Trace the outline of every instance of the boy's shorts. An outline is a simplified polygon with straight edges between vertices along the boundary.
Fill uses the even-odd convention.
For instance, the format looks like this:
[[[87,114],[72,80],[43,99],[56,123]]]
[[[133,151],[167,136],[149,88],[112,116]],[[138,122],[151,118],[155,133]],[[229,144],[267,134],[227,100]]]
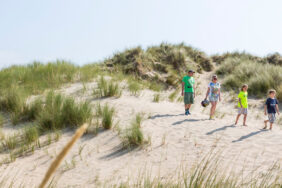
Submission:
[[[194,93],[192,92],[184,92],[184,103],[187,104],[194,104]]]
[[[268,115],[268,119],[270,123],[274,123],[276,119],[275,114],[276,113],[269,113]]]
[[[248,108],[238,108],[238,114],[242,114],[246,115],[248,112]]]

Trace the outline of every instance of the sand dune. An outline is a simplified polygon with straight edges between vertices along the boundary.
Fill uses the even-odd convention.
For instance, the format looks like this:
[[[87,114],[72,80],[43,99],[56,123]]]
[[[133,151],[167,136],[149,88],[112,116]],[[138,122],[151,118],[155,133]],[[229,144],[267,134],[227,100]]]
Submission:
[[[122,149],[120,138],[115,130],[101,131],[97,136],[86,135],[77,142],[55,175],[58,187],[94,187],[100,182],[110,182],[115,183],[135,178],[143,171],[150,172],[152,176],[167,178],[173,177],[178,168],[183,164],[191,166],[203,156],[214,148],[221,152],[221,162],[230,168],[238,172],[243,169],[247,172],[257,168],[261,171],[265,170],[275,162],[282,164],[282,131],[279,126],[275,125],[272,131],[262,130],[263,124],[263,100],[249,99],[250,107],[247,123],[249,127],[242,127],[242,118],[238,126],[234,126],[234,122],[237,111],[235,107],[236,103],[228,93],[223,93],[223,101],[219,103],[216,120],[208,120],[209,108],[200,107],[200,102],[204,97],[206,87],[209,81],[210,74],[197,75],[198,87],[196,101],[191,110],[192,115],[185,117],[182,103],[170,102],[167,98],[171,91],[161,93],[162,100],[158,103],[151,102],[155,92],[144,89],[138,97],[130,95],[126,90],[120,98],[110,98],[100,100],[101,104],[107,103],[117,109],[115,122],[119,122],[120,128],[126,128],[136,113],[143,113],[145,118],[142,124],[142,129],[146,138],[151,138],[151,144],[131,151]],[[36,187],[40,182],[53,159],[72,136],[73,131],[65,131],[59,141],[43,148],[36,150],[34,154],[16,159],[14,163],[4,164],[0,167],[1,177],[11,177],[6,181],[14,181],[14,186],[23,184],[28,187]],[[79,83],[68,85],[62,88],[60,92],[74,97],[78,100],[89,100],[93,106],[98,102],[91,96],[92,88],[96,87],[96,82],[86,84],[87,91],[83,92],[83,85]],[[11,127],[6,124],[3,129],[4,134]]]

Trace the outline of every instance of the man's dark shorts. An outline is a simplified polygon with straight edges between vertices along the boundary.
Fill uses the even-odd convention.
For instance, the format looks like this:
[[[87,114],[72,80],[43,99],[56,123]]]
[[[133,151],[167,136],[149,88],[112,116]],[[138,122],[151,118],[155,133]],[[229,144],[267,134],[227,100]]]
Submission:
[[[184,92],[184,103],[187,104],[194,104],[194,93],[192,92]]]

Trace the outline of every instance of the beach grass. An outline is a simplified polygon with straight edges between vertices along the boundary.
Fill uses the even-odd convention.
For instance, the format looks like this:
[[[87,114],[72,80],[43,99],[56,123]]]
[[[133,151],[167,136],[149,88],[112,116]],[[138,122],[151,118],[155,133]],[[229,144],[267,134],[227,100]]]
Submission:
[[[219,67],[216,72],[223,80],[223,88],[226,90],[233,90],[238,92],[240,87],[244,84],[248,84],[249,87],[248,92],[251,95],[257,97],[267,97],[268,90],[273,89],[277,90],[277,95],[278,99],[281,99],[282,93],[281,87],[282,79],[282,67],[276,65],[270,64],[266,64],[251,60],[242,58],[228,58],[223,61]]]

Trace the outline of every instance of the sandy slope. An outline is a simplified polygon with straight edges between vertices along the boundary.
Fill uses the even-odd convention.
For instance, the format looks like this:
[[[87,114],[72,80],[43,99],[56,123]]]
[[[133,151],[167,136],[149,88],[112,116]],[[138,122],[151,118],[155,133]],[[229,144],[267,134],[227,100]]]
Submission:
[[[97,136],[87,135],[77,142],[56,174],[57,187],[93,187],[100,182],[118,182],[137,177],[143,171],[151,172],[152,176],[167,177],[173,176],[181,164],[190,166],[213,148],[217,148],[222,151],[222,162],[235,170],[243,169],[247,172],[257,167],[261,170],[265,169],[277,161],[282,164],[282,130],[276,125],[272,131],[261,131],[263,117],[262,108],[263,101],[249,99],[251,108],[250,108],[248,120],[248,127],[241,127],[242,118],[238,127],[232,126],[236,115],[235,102],[229,102],[233,98],[226,93],[218,107],[217,119],[213,121],[208,120],[208,110],[201,107],[200,102],[203,98],[210,75],[199,75],[196,101],[191,111],[192,115],[187,117],[183,115],[183,103],[168,102],[168,92],[162,93],[164,100],[158,103],[152,103],[154,92],[145,89],[139,97],[131,96],[126,90],[120,98],[101,99],[102,104],[108,103],[117,109],[116,120],[121,128],[126,128],[137,113],[144,113],[146,118],[141,126],[146,138],[151,137],[151,145],[131,151],[121,150],[121,142],[115,131],[101,131]],[[13,163],[5,164],[0,167],[1,176],[6,178],[10,177],[9,181],[14,180],[15,185],[23,184],[28,187],[38,185],[55,156],[71,137],[73,132],[67,130],[59,141],[36,151],[33,155],[19,158]],[[96,82],[86,84],[87,91],[83,91],[83,85],[79,83],[66,86],[59,91],[75,97],[79,100],[90,100],[94,106],[98,100],[93,100],[91,93],[96,84]],[[5,126],[3,132],[8,131],[9,126]]]

